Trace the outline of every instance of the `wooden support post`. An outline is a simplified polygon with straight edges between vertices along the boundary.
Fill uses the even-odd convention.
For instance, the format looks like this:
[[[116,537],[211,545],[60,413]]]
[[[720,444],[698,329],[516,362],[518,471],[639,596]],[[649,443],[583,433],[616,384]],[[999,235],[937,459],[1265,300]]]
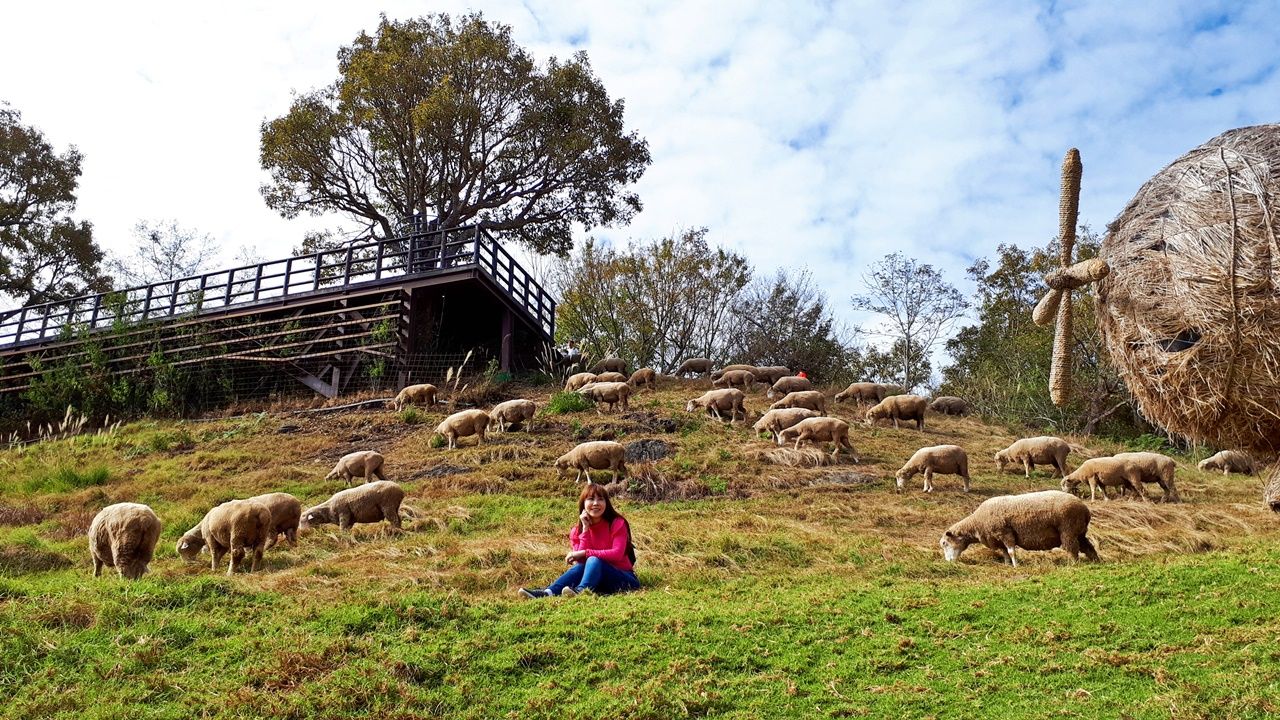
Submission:
[[[503,311],[501,331],[500,362],[500,369],[507,372],[511,371],[512,350],[514,330],[514,316],[512,312],[509,308],[504,307]]]

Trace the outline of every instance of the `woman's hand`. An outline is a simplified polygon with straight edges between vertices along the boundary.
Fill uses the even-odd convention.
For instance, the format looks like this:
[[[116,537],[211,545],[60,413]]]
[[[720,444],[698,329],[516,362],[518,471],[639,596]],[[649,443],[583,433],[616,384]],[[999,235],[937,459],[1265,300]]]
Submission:
[[[585,560],[587,556],[587,552],[584,550],[571,551],[564,557],[567,564],[572,565]]]
[[[579,519],[582,532],[586,532],[592,521],[588,512],[584,509],[580,514]]]

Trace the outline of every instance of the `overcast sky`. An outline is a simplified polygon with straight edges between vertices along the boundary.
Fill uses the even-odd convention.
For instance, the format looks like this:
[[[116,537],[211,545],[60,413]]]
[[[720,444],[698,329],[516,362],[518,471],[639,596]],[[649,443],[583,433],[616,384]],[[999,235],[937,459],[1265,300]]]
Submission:
[[[711,240],[745,253],[759,270],[809,267],[844,318],[865,266],[894,250],[934,263],[964,288],[964,268],[1002,243],[1041,244],[1056,234],[1059,165],[1067,147],[1080,147],[1085,168],[1080,219],[1102,229],[1147,178],[1184,152],[1228,128],[1280,120],[1275,4],[1266,2],[817,2],[423,2],[119,3],[41,1],[5,5],[0,46],[0,96],[60,149],[75,144],[85,156],[77,216],[94,222],[96,239],[110,250],[126,250],[137,221],[170,219],[216,237],[229,262],[241,246],[262,257],[286,256],[307,229],[333,220],[284,220],[265,207],[258,189],[265,176],[258,164],[259,124],[286,112],[293,93],[311,91],[336,79],[336,51],[363,30],[374,31],[380,11],[397,20],[433,11],[482,10],[489,19],[513,26],[515,38],[542,60],[584,49],[611,96],[626,100],[626,123],[648,140],[654,161],[638,187],[646,208],[629,227],[595,230],[613,241],[658,236],[682,227],[708,226]]]

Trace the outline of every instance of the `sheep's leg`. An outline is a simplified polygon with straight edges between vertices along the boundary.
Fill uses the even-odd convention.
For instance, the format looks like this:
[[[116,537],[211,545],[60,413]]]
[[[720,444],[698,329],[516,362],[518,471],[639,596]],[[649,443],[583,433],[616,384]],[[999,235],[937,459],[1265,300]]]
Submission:
[[[966,493],[970,492],[971,486],[971,479],[966,470],[962,475],[963,481],[963,492]]]
[[[1083,552],[1088,560],[1095,562],[1099,561],[1099,557],[1094,546],[1089,540],[1086,535],[1082,532],[1079,536],[1077,541],[1080,548]]]
[[[1079,561],[1080,547],[1078,537],[1068,533],[1060,538],[1060,544],[1062,549],[1068,556],[1073,564]]]
[[[894,417],[892,418],[895,430],[899,428],[898,419],[896,416],[892,416]]]
[[[222,559],[226,553],[226,551],[222,546],[210,543],[209,548],[211,556],[211,570],[217,571]]]
[[[338,523],[340,530],[345,531],[350,530],[354,524],[354,519],[350,512],[344,512],[346,511],[338,513]]]
[[[1012,566],[1016,568],[1019,565],[1016,559],[1015,548],[1010,545],[1006,545],[1006,552]]]
[[[296,546],[297,527],[293,527],[285,531],[285,536],[288,541],[291,548]]]
[[[262,562],[264,550],[263,544],[259,544],[254,546],[252,554],[250,572],[257,572]]]
[[[101,575],[102,568],[104,565],[103,561],[99,558],[95,556],[92,560],[93,560],[93,573],[94,577],[100,577]]]
[[[1032,468],[1032,465],[1027,458],[1023,457],[1024,470],[1024,474],[1027,479],[1031,478],[1030,477],[1030,472]]]
[[[398,506],[393,506],[389,505],[382,508],[382,510],[384,517],[392,527],[398,530],[402,529],[402,524]]]
[[[932,467],[926,467],[924,471],[924,492],[928,493],[933,491],[932,481],[933,471]]]
[[[380,467],[374,470],[374,474],[379,480],[386,481],[387,478]],[[368,478],[366,478],[367,483],[372,481]]]
[[[228,566],[227,575],[231,576],[239,570],[244,554],[244,548],[238,545],[236,540],[233,538],[230,554],[230,559]]]
[[[268,535],[263,547],[264,550],[269,550],[277,544],[278,538],[278,533],[272,530]]]

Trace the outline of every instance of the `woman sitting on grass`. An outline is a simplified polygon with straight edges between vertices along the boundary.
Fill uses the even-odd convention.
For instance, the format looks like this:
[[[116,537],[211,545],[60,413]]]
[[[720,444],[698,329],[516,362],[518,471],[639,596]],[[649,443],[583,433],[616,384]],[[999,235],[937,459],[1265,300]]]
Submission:
[[[521,597],[529,599],[556,596],[572,597],[587,592],[603,594],[635,590],[641,586],[633,570],[635,555],[627,521],[613,508],[608,493],[603,486],[588,482],[578,499],[579,521],[570,532],[571,551],[564,557],[570,568],[547,588],[520,588],[518,592]]]

